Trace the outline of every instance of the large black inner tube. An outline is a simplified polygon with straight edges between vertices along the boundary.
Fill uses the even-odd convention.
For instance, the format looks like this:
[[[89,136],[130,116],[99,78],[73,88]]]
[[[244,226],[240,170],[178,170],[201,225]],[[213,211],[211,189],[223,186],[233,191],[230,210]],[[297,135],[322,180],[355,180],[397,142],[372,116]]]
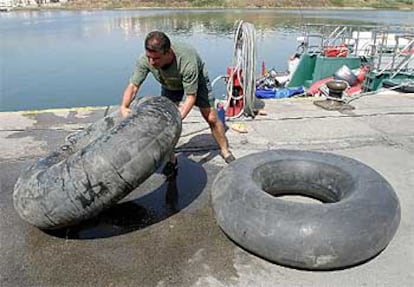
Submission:
[[[385,248],[395,234],[400,221],[400,207],[398,198],[389,183],[379,174],[369,167],[358,161],[346,157],[328,153],[286,150],[274,150],[254,154],[241,158],[230,164],[217,175],[212,187],[212,204],[219,225],[230,238],[248,251],[279,264],[302,269],[317,270],[329,270],[352,266],[372,258]],[[306,196],[320,200],[324,204],[286,200],[280,196],[293,194]]]
[[[179,112],[174,103],[164,97],[141,97],[131,107],[132,113],[123,120],[117,111],[91,125],[86,129],[68,136],[66,143],[57,150],[38,160],[25,171],[21,175],[16,182],[13,195],[15,209],[24,220],[42,229],[54,229],[72,225],[96,215],[106,208],[117,202],[133,190],[154,173],[173,151],[181,132],[181,118]]]

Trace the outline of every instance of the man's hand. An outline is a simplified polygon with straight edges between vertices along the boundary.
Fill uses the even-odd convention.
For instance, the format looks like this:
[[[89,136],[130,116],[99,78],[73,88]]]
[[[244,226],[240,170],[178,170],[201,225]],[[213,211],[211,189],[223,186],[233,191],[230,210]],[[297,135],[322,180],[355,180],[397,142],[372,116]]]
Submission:
[[[181,118],[184,119],[188,114],[190,112],[196,101],[196,95],[194,94],[187,94],[186,97],[185,101],[179,106],[179,110],[181,115]]]
[[[137,86],[132,83],[130,83],[125,89],[124,91],[122,100],[120,106],[120,113],[123,118],[125,118],[131,111],[129,108],[129,106],[135,97],[136,93],[137,94],[139,87],[140,86]]]
[[[128,115],[131,111],[132,110],[127,107],[121,105],[120,108],[120,113],[122,118],[124,118],[128,116]]]

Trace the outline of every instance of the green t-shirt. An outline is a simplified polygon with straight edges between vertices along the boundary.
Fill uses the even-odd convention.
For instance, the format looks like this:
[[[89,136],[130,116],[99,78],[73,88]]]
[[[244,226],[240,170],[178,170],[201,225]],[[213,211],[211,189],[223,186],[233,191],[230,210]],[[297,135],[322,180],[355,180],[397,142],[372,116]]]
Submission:
[[[130,79],[130,82],[136,85],[141,85],[146,78],[149,72],[151,72],[157,81],[161,83],[162,87],[167,90],[178,91],[183,90],[185,95],[190,94],[196,94],[197,97],[209,98],[211,90],[211,86],[208,75],[208,72],[205,64],[198,54],[196,50],[190,46],[182,43],[175,43],[171,45],[175,55],[175,61],[165,69],[157,69],[151,66],[145,54],[141,55],[138,59],[136,67]]]

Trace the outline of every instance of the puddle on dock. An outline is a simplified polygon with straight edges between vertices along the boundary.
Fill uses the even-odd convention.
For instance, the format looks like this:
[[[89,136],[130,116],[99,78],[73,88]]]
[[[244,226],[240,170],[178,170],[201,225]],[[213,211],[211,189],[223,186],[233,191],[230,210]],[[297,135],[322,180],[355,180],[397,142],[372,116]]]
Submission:
[[[56,230],[45,230],[46,233],[57,237],[69,239],[89,239],[110,237],[142,229],[161,221],[171,216],[190,205],[202,192],[207,183],[207,177],[206,172],[202,166],[184,157],[179,157],[178,162],[178,175],[169,179],[158,172],[154,174],[123,200],[117,204],[106,210],[94,218],[83,222],[78,225]]]

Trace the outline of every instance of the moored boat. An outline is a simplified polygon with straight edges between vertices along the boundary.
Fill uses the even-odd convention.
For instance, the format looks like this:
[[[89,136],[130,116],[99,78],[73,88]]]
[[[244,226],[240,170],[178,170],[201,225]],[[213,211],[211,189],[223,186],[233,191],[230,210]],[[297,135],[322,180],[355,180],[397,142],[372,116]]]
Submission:
[[[258,81],[256,96],[260,96],[264,89],[273,89],[276,95],[278,90],[283,89],[293,90],[303,86],[306,95],[313,96],[326,95],[326,83],[332,80],[341,80],[347,83],[348,87],[344,92],[344,97],[362,93],[372,93],[378,90],[389,89],[401,92],[412,92],[414,85],[414,27],[351,26],[347,25],[338,26],[321,24],[310,24],[303,27],[304,34],[297,39],[299,44],[293,56],[289,58],[289,71],[284,84],[272,87],[264,87],[260,84],[272,77],[271,73],[266,73],[263,78]]]

